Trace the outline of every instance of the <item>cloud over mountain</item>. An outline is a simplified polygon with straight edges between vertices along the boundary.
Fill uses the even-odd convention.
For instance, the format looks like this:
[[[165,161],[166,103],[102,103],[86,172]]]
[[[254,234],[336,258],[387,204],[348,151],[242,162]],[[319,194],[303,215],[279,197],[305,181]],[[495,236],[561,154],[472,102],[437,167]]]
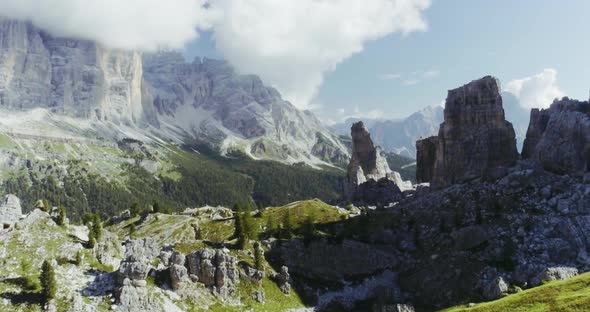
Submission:
[[[0,5],[0,16],[30,21],[54,35],[94,40],[113,48],[152,50],[162,47],[179,48],[198,37],[200,31],[212,31],[218,49],[240,72],[257,74],[284,93],[285,97],[301,108],[308,108],[324,78],[325,74],[335,69],[338,64],[362,50],[366,43],[394,33],[407,34],[411,32],[425,30],[427,26],[421,13],[430,6],[430,0],[236,0],[55,0],[48,1],[33,0],[1,0]]]
[[[504,89],[517,97],[524,108],[546,108],[552,103],[555,98],[559,98],[564,96],[564,94],[557,85],[557,70],[548,68],[550,69],[545,69],[540,73],[525,78],[513,80],[507,83]]]

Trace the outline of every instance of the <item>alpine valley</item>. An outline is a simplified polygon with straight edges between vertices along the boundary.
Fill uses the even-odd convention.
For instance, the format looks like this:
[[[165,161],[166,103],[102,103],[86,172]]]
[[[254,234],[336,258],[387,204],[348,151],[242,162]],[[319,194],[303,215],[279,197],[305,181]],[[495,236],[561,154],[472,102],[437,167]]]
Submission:
[[[152,53],[110,49],[93,41],[56,37],[29,22],[0,18],[0,311],[144,312],[171,311],[266,311],[279,312],[346,311],[403,312],[426,311],[586,311],[590,305],[590,137],[590,102],[565,97],[556,99],[545,109],[524,109],[512,93],[502,92],[499,80],[492,76],[481,77],[448,91],[444,106],[428,107],[402,120],[352,120],[327,128],[312,112],[299,110],[256,76],[237,73],[227,61],[200,58],[188,63],[182,53],[171,51]]]

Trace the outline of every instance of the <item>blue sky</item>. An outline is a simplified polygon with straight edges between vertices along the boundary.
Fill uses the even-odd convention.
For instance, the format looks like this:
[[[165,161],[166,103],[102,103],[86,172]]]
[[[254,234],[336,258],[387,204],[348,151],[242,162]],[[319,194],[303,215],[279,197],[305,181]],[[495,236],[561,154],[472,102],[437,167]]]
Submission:
[[[317,95],[312,101],[313,110],[324,120],[338,121],[344,117],[356,115],[389,118],[404,117],[425,106],[439,104],[446,96],[446,91],[483,76],[490,74],[500,78],[504,86],[514,79],[521,79],[542,73],[544,69],[554,69],[557,77],[551,87],[558,88],[563,94],[580,99],[587,99],[590,86],[590,1],[582,0],[434,0],[431,6],[422,13],[428,24],[428,30],[421,32],[413,32],[407,35],[393,34],[366,44],[363,50],[340,63],[335,70],[327,73]],[[204,33],[199,40],[190,44],[185,52],[190,59],[196,55],[221,58],[224,54],[217,52],[212,34]],[[533,87],[530,92],[538,92]]]

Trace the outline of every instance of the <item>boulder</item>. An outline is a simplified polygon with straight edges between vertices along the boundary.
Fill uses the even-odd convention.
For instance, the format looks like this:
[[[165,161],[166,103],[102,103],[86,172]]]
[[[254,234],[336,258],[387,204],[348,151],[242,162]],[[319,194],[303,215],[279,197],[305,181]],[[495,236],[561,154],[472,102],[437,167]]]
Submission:
[[[540,164],[544,169],[561,174],[576,174],[583,175],[590,170],[590,103],[566,98],[554,102],[547,110],[532,109],[529,127],[524,144],[522,155],[523,159],[530,159]]]
[[[446,101],[444,115],[444,121],[441,125],[438,136],[421,141],[417,144],[418,154],[417,172],[420,177],[420,182],[427,182],[428,178],[433,185],[441,187],[463,182],[483,176],[490,170],[494,170],[498,167],[508,167],[514,165],[519,157],[516,147],[515,132],[511,123],[506,121],[500,93],[500,85],[496,78],[487,76],[456,89],[449,91]],[[436,143],[436,150],[433,156],[434,146]]]
[[[502,277],[497,277],[489,281],[483,288],[483,292],[482,294],[486,300],[494,300],[500,298],[504,293],[508,292],[508,285],[504,280]]]
[[[530,283],[534,286],[542,285],[541,284],[546,281],[562,280],[566,280],[574,277],[578,275],[578,269],[573,267],[550,267],[545,269],[536,276]]]
[[[22,211],[20,202],[19,198],[13,195],[6,195],[0,203],[0,226],[7,228],[12,227],[22,216]]]

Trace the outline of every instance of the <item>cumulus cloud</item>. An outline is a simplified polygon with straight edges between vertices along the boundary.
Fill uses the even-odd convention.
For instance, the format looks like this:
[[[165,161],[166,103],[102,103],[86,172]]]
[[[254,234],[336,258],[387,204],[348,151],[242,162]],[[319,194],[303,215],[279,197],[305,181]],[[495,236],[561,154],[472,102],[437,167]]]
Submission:
[[[83,39],[94,40],[113,48],[151,50],[159,48],[181,48],[188,42],[197,38],[199,29],[208,29],[217,18],[217,11],[205,7],[205,0],[49,0],[0,0],[0,16],[13,19],[27,20],[56,36],[72,37]]]
[[[185,44],[198,37],[200,30],[212,31],[217,50],[241,72],[259,74],[263,80],[279,89],[287,99],[300,108],[308,108],[324,79],[325,74],[335,69],[337,65],[353,55],[362,51],[366,43],[394,33],[406,34],[428,28],[421,13],[431,5],[429,0],[187,0],[0,0],[0,16],[28,20],[55,35],[94,40],[115,48],[150,50],[161,48],[182,48]]]
[[[427,25],[421,13],[430,6],[430,0],[307,0],[288,1],[267,0],[220,0],[211,5],[225,14],[214,27],[214,33],[217,49],[235,66],[242,72],[256,73],[279,89],[287,99],[300,108],[306,108],[316,94],[324,79],[325,74],[335,69],[337,65],[356,53],[361,52],[368,41],[375,40],[394,33],[407,34],[411,32],[425,30]]]
[[[513,94],[518,98],[522,106],[526,108],[545,108],[549,106],[555,98],[560,98],[564,96],[564,94],[559,88],[557,84],[557,70],[548,68],[550,69],[544,69],[541,73],[528,77],[520,79],[516,79],[509,82],[504,89]]]

